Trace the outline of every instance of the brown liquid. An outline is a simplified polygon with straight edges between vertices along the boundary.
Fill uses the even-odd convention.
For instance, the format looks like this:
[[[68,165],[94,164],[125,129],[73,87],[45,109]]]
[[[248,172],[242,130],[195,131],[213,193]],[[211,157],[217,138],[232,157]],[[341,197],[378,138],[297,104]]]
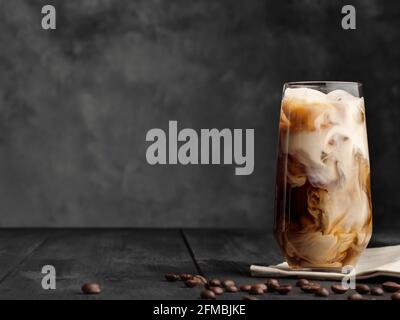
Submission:
[[[355,265],[358,258],[369,242],[372,230],[372,212],[370,186],[370,173],[368,155],[353,144],[354,135],[345,136],[346,129],[352,126],[352,122],[340,121],[340,112],[336,110],[337,106],[328,104],[323,105],[295,99],[283,99],[279,131],[279,148],[277,166],[276,191],[276,216],[274,230],[275,236],[290,266],[296,268],[339,268],[346,265]],[[366,141],[365,118],[361,108],[361,116],[348,110],[355,127],[360,126],[358,130],[358,141]],[[315,154],[320,154],[320,159],[315,160]]]

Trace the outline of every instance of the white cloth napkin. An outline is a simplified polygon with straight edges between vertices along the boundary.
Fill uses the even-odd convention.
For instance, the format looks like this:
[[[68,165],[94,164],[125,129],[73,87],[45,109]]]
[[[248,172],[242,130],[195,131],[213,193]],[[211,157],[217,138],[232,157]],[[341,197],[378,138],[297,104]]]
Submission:
[[[355,271],[354,275],[359,279],[364,279],[379,276],[387,276],[400,277],[400,245],[375,248],[369,248],[364,251],[355,267]],[[301,269],[299,270],[289,268],[287,262],[282,263],[277,265],[267,266],[251,265],[250,268],[251,275],[255,277],[287,277],[292,276],[299,277],[303,277],[311,279],[340,280],[347,275],[339,270],[336,272],[330,272],[322,270]]]

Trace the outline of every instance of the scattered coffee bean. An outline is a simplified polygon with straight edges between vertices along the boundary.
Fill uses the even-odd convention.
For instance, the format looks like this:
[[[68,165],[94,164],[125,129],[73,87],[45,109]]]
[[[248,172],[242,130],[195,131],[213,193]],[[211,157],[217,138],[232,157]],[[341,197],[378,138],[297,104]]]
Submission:
[[[182,274],[179,276],[182,281],[186,281],[192,279],[193,277],[193,275],[189,274]]]
[[[384,294],[384,292],[382,288],[378,287],[373,287],[371,290],[371,294],[376,296],[380,296]]]
[[[321,297],[328,297],[330,295],[328,290],[325,288],[322,287],[318,289],[315,293],[316,296]]]
[[[370,287],[368,285],[364,284],[357,284],[356,287],[356,291],[361,294],[368,294],[370,291]]]
[[[249,290],[253,287],[252,286],[248,284],[244,284],[240,286],[240,290],[246,292],[251,291]]]
[[[206,289],[201,291],[200,296],[202,299],[211,300],[215,299],[215,297],[216,297],[214,292],[210,290],[209,290]]]
[[[258,298],[254,296],[248,295],[247,295],[243,297],[243,300],[258,300]]]
[[[315,293],[321,286],[319,284],[313,283],[309,283],[309,284],[301,286],[301,290],[304,292],[309,293]]]
[[[200,275],[197,275],[193,277],[199,279],[201,283],[205,285],[206,283],[207,285],[207,279],[204,277]]]
[[[383,291],[384,290],[388,292],[396,292],[400,290],[400,284],[399,284],[395,282],[389,281],[382,284]]]
[[[85,283],[81,288],[82,292],[86,294],[97,294],[101,293],[101,289],[99,284],[95,283]]]
[[[400,300],[400,292],[399,292],[392,294],[391,297],[392,300]]]
[[[300,287],[304,285],[308,285],[309,283],[310,282],[306,279],[300,279],[296,282],[296,286]]]
[[[316,286],[321,287],[321,284],[317,282],[310,282],[307,284],[314,286]]]
[[[210,290],[214,292],[216,295],[220,295],[224,293],[225,290],[223,288],[219,287],[212,287]]]
[[[337,284],[336,285],[332,285],[331,288],[332,291],[337,294],[343,294],[347,292],[349,290],[341,285]]]
[[[279,294],[283,295],[287,294],[292,290],[292,286],[288,284],[281,284],[276,290]]]
[[[235,293],[239,291],[239,289],[235,286],[230,286],[226,287],[226,292],[233,293]]]
[[[250,294],[256,295],[260,295],[264,293],[264,291],[261,287],[257,286],[251,286],[251,289],[249,291]]]
[[[211,290],[210,289],[214,287],[212,286],[207,282],[208,283],[204,284],[204,288],[207,289]]]
[[[266,282],[266,284],[268,288],[268,290],[272,292],[276,290],[280,285],[278,280],[276,279],[268,279]]]
[[[255,287],[259,287],[260,288],[265,292],[266,292],[268,288],[266,284],[262,283],[260,283],[252,285]]]
[[[196,286],[201,284],[201,281],[198,279],[193,278],[184,282],[187,287],[192,288]]]
[[[170,282],[174,282],[178,280],[179,280],[179,276],[177,274],[169,273],[167,274],[165,274],[165,279]]]
[[[354,293],[348,296],[348,300],[364,300],[364,298],[361,294],[357,293]]]
[[[208,282],[210,286],[218,287],[222,285],[220,284],[222,284],[220,280],[216,279],[212,279],[214,280],[211,280]]]
[[[229,279],[222,281],[222,284],[225,288],[229,286],[235,286],[235,282],[232,280]]]

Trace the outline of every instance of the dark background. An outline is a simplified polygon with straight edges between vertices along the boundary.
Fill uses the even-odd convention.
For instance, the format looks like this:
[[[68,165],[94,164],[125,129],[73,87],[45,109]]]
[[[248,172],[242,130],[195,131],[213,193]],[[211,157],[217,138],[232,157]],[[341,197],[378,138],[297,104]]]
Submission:
[[[270,228],[273,216],[275,157],[279,108],[282,86],[285,81],[306,80],[343,80],[364,82],[373,184],[374,226],[379,229],[400,224],[400,197],[399,190],[400,148],[399,69],[400,47],[400,2],[395,0],[325,1],[298,0],[294,1],[172,0],[72,0],[66,1],[0,0],[0,226],[42,226],[251,227]],[[155,127],[167,129],[169,120],[178,120],[178,128],[255,128],[255,172],[250,176],[235,176],[233,166],[149,166],[145,159],[147,131]],[[57,31],[41,30],[41,6],[52,3],[57,8]],[[357,30],[344,31],[341,27],[341,6],[353,4],[357,11]]]

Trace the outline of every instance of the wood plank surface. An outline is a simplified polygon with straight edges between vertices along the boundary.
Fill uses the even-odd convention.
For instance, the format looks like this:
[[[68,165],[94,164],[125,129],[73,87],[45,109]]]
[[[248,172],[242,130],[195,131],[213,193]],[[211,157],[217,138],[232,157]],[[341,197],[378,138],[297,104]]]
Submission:
[[[63,229],[1,229],[0,234],[0,299],[193,299],[199,299],[200,288],[187,289],[182,282],[170,283],[164,280],[164,274],[170,272],[195,274],[200,272],[208,278],[233,279],[239,284],[248,283],[258,283],[260,279],[250,278],[249,269],[250,264],[275,264],[281,262],[283,258],[270,230],[246,230],[190,229],[186,230],[170,229]],[[57,290],[43,290],[41,283],[42,278],[41,269],[46,264],[55,265],[57,276]],[[396,230],[374,234],[371,246],[393,245],[400,242],[400,236]],[[286,296],[275,294],[262,295],[261,299],[316,299],[313,295],[306,294],[295,288],[291,294]],[[100,283],[103,289],[100,295],[83,295],[79,289],[85,281],[94,281]],[[244,293],[219,295],[218,299],[242,299]],[[385,280],[380,278],[367,281],[371,286]],[[345,299],[347,296],[331,295],[328,299]],[[296,279],[284,279],[280,282],[294,284]],[[333,282],[321,282],[328,288]],[[383,298],[388,298],[387,293]]]
[[[43,230],[40,231],[36,230],[27,230],[21,235],[20,230],[12,229],[0,230],[0,285],[16,268],[33,254],[43,243],[48,236],[48,232]]]
[[[222,279],[227,278],[235,280],[238,284],[257,283],[263,279],[252,278],[249,273],[250,264],[266,265],[270,265],[279,263],[283,261],[283,257],[270,230],[215,230],[194,229],[184,231],[185,236],[190,246],[194,256],[203,274],[210,279],[215,278]],[[258,298],[263,299],[274,300],[279,299],[301,299],[305,300],[314,299],[327,299],[325,298],[318,298],[311,294],[307,294],[295,287],[296,279],[285,278],[280,280],[281,283],[292,284],[294,289],[291,294],[282,296],[276,293],[269,293]],[[376,233],[370,246],[385,245],[391,245],[396,243],[400,243],[399,236],[394,232],[387,232],[383,233]],[[236,293],[222,296],[225,299],[240,299],[246,294],[242,293]],[[367,283],[372,286],[383,282],[381,277],[362,282]],[[346,299],[349,293],[345,295],[330,295],[329,299]],[[318,281],[328,289],[334,283],[340,283],[329,281]],[[388,299],[388,294],[382,297],[373,297],[377,299]]]
[[[0,299],[194,299],[198,294],[184,287],[182,283],[169,283],[164,280],[164,274],[171,271],[196,273],[195,266],[179,231],[180,230],[156,230],[140,229],[120,230],[60,230],[52,231],[44,243],[31,255],[29,259],[20,264],[16,268],[0,285]],[[43,290],[41,286],[42,275],[41,270],[42,266],[47,264],[54,265],[57,273],[57,290]],[[87,281],[94,281],[102,284],[103,290],[100,295],[83,295],[80,291],[81,285]],[[22,230],[18,236],[23,239],[27,233]]]

